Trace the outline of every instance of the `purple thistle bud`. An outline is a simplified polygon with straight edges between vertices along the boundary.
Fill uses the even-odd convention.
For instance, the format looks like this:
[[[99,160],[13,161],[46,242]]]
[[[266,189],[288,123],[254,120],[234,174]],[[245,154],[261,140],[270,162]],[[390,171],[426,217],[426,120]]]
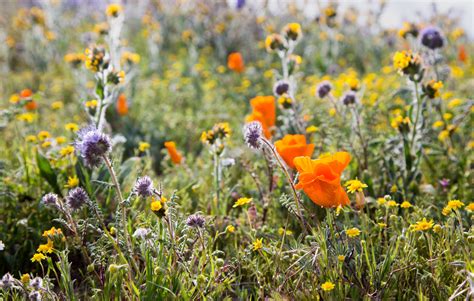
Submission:
[[[140,196],[144,198],[149,197],[153,195],[154,189],[152,180],[147,176],[146,176],[139,178],[136,182],[134,188],[134,192],[135,192]]]
[[[437,48],[439,48],[443,47],[444,41],[444,40],[441,34],[440,30],[435,27],[430,26],[423,29],[420,36],[421,38],[421,43],[425,46],[433,50]]]
[[[40,277],[36,277],[29,281],[31,282],[29,283],[31,287],[32,287],[36,290],[38,290],[42,288],[43,286],[43,279]]]
[[[205,223],[205,221],[204,217],[198,214],[193,214],[188,217],[186,221],[186,225],[190,227],[201,228],[203,228]]]
[[[86,192],[83,188],[79,187],[78,187],[69,191],[69,192],[66,198],[66,202],[69,207],[74,210],[76,210],[80,208],[83,204],[89,201],[89,198]]]
[[[284,94],[290,94],[289,92],[291,87],[289,82],[285,80],[281,80],[277,82],[276,82],[273,88],[273,91],[276,96],[280,96]]]
[[[8,288],[12,287],[14,283],[14,279],[11,275],[10,273],[6,273],[2,278],[0,283],[2,284],[2,288]]]
[[[353,104],[355,104],[357,102],[357,98],[356,93],[352,91],[348,91],[343,95],[342,100],[343,104],[347,106]]]
[[[324,98],[325,97],[329,94],[332,89],[332,85],[331,84],[329,81],[322,81],[317,87],[317,94],[320,98]]]
[[[75,142],[75,147],[78,151],[80,155],[84,160],[85,164],[90,167],[96,167],[100,165],[102,161],[102,157],[108,154],[111,150],[111,142],[109,136],[103,133],[98,130],[93,126],[89,126],[82,129],[78,132],[78,136]]]
[[[252,121],[254,122],[247,123],[244,127],[244,137],[245,141],[250,148],[256,149],[260,149],[261,145],[260,139],[262,136],[263,131],[261,123],[257,121]]]
[[[41,301],[42,299],[41,293],[38,291],[32,291],[28,296],[29,300],[32,301]]]
[[[54,193],[49,193],[45,195],[44,195],[41,201],[44,205],[49,206],[57,206],[58,202],[58,196]]]

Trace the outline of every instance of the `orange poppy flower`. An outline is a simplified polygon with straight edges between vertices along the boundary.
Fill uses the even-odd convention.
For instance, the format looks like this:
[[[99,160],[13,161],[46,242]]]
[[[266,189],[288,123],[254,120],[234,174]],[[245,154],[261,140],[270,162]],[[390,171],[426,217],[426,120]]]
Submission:
[[[298,183],[295,187],[303,190],[308,197],[316,204],[327,208],[348,205],[350,202],[348,197],[340,182],[340,178],[343,171],[347,166],[352,158],[348,152],[339,152],[312,161],[310,157],[298,157],[293,160],[296,168],[300,174]]]
[[[279,154],[290,168],[294,169],[295,167],[293,161],[295,157],[305,156],[309,157],[312,155],[314,148],[314,144],[307,144],[305,135],[284,135],[283,139],[279,140],[274,143],[276,149]]]
[[[468,55],[464,45],[460,45],[458,51],[458,58],[460,62],[466,63],[467,59],[468,59]]]
[[[124,116],[128,114],[128,109],[129,111],[128,105],[125,94],[123,94],[123,93],[119,95],[117,102],[116,109],[117,113],[121,116]]]
[[[175,164],[180,164],[182,160],[182,158],[181,154],[177,151],[175,142],[171,141],[168,141],[164,143],[164,145],[166,148],[170,157],[172,162]]]
[[[238,73],[239,73],[243,72],[245,68],[244,61],[242,55],[238,52],[232,52],[228,57],[227,65],[229,69],[230,69]]]
[[[20,97],[24,99],[26,99],[32,97],[33,93],[32,90],[28,89],[23,89],[20,93]]]
[[[247,122],[255,121],[259,121],[262,125],[263,130],[266,138],[269,139],[272,137],[271,129],[275,124],[276,117],[276,113],[275,96],[258,96],[250,100],[250,103],[253,109],[253,111],[246,119]]]
[[[36,110],[38,108],[38,104],[34,100],[30,100],[25,104],[24,108],[29,111]]]

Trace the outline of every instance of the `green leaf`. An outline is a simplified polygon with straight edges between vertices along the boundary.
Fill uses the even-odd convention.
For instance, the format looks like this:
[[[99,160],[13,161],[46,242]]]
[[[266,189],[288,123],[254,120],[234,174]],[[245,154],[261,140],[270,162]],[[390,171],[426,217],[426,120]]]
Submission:
[[[57,181],[57,176],[50,163],[48,159],[39,152],[37,152],[36,158],[37,160],[37,164],[40,172],[40,176],[45,179],[52,188],[53,188],[54,192],[61,196],[62,196],[61,190]]]

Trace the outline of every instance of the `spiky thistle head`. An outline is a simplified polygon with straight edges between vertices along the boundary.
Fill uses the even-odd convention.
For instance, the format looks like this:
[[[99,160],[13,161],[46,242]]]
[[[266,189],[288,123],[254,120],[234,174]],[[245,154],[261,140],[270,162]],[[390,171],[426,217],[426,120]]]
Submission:
[[[86,192],[83,188],[79,187],[78,187],[69,191],[68,195],[66,197],[66,201],[67,205],[73,210],[76,210],[80,208],[83,204],[89,201],[89,198]]]
[[[262,138],[263,133],[263,129],[261,123],[257,121],[252,121],[254,122],[247,123],[244,127],[244,137],[245,141],[250,148],[256,149],[260,149],[261,147],[261,143],[260,139]]]
[[[139,178],[136,182],[134,188],[134,192],[138,195],[144,198],[152,196],[154,191],[153,183],[150,177],[146,176]]]
[[[90,167],[95,167],[99,166],[102,162],[103,156],[106,156],[112,149],[110,137],[103,133],[93,126],[87,126],[79,131],[77,138],[75,142],[75,149],[79,152],[80,156],[84,159],[85,164]]]

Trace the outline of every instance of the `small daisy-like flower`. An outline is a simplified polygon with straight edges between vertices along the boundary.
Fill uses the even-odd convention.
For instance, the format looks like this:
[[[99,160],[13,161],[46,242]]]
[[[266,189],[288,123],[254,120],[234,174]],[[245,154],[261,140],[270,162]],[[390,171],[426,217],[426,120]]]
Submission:
[[[387,202],[387,206],[390,207],[398,207],[399,205],[396,201],[392,200],[391,200]]]
[[[106,15],[110,17],[118,17],[119,14],[123,11],[123,7],[119,4],[115,3],[108,5],[106,9]]]
[[[140,152],[144,152],[148,150],[150,148],[150,144],[147,142],[139,142],[139,144],[138,148]]]
[[[242,206],[251,202],[252,202],[253,199],[251,198],[247,198],[243,197],[245,198],[239,198],[235,203],[233,206],[233,208],[235,208],[241,206]]]
[[[75,150],[73,146],[69,145],[67,146],[66,146],[62,148],[61,148],[59,152],[62,157],[63,157],[73,154]]]
[[[85,103],[86,108],[88,108],[95,109],[98,105],[98,101],[95,99],[87,101]]]
[[[286,231],[284,228],[280,227],[278,230],[278,234],[282,236],[284,235],[289,236],[289,235],[293,235],[293,231],[287,229]]]
[[[316,91],[317,96],[319,96],[319,98],[323,98],[327,96],[331,91],[332,90],[332,86],[330,82],[328,81],[323,81],[317,86]]]
[[[257,251],[263,248],[263,239],[257,239],[252,243],[253,249],[253,251]]]
[[[474,202],[472,202],[468,204],[465,209],[468,211],[473,212],[474,212]]]
[[[406,209],[412,207],[412,204],[411,203],[407,201],[403,201],[400,205],[400,207]]]
[[[146,198],[152,196],[154,192],[153,182],[150,177],[146,176],[139,178],[136,182],[134,188],[134,192],[138,194],[140,196],[144,198]]]
[[[54,110],[58,110],[62,108],[63,108],[64,105],[63,102],[59,101],[54,101],[56,102],[51,103],[51,108]]]
[[[65,186],[66,188],[70,188],[70,189],[78,186],[80,181],[79,181],[78,177],[74,175],[75,176],[69,177],[68,176],[67,184]]]
[[[338,261],[343,262],[345,259],[345,255],[338,255],[337,257]]]
[[[359,180],[357,179],[353,180],[350,180],[345,183],[344,186],[346,186],[349,193],[353,193],[357,191],[360,192],[364,191],[363,190],[363,188],[367,188],[368,186]]]
[[[385,205],[386,203],[386,202],[385,198],[379,197],[381,198],[376,199],[378,200],[376,201],[379,206]]]
[[[225,231],[230,233],[234,233],[235,231],[235,226],[231,225],[229,225],[227,226]]]
[[[347,229],[346,232],[347,236],[351,238],[359,236],[361,232],[358,228],[354,227],[350,229]]]
[[[440,96],[440,89],[443,88],[443,83],[440,81],[430,80],[427,84],[422,86],[423,94],[432,99]]]
[[[412,231],[419,231],[421,232],[430,230],[433,226],[434,224],[433,220],[427,221],[426,218],[424,218],[420,221],[416,222],[416,223],[411,225],[410,227]]]
[[[334,289],[335,288],[335,284],[331,283],[333,282],[327,281],[321,285],[322,290],[325,291],[330,291]]]
[[[36,253],[36,255],[35,253],[31,259],[32,262],[40,262],[48,257],[46,257],[46,256],[41,253]]]
[[[190,215],[186,220],[186,225],[189,227],[199,228],[203,228],[205,224],[205,218],[202,216],[198,214],[192,214],[194,215]]]
[[[260,149],[261,145],[261,141],[260,140],[262,137],[263,133],[263,129],[261,123],[257,121],[252,121],[254,122],[247,123],[244,127],[244,137],[245,141],[250,148],[256,149]]]
[[[156,200],[154,199],[151,204],[150,207],[153,212],[157,212],[161,210],[163,207],[162,202],[160,200]]]
[[[41,201],[44,205],[57,206],[58,202],[58,196],[54,193],[49,193],[45,195],[44,195]]]
[[[79,130],[79,126],[75,123],[67,123],[65,126],[65,128],[67,131],[76,132]]]
[[[75,142],[75,149],[79,152],[81,157],[83,158],[86,165],[90,167],[98,167],[102,162],[103,157],[107,155],[111,150],[111,142],[109,137],[92,126],[89,126],[82,129],[78,132],[78,136]]]
[[[214,125],[212,129],[215,138],[216,137],[222,139],[228,138],[231,134],[231,130],[228,122],[222,122]]]
[[[444,43],[444,39],[439,29],[431,26],[423,29],[420,34],[420,38],[421,44],[428,48],[432,49],[432,50],[443,47]]]
[[[377,223],[380,228],[386,228],[387,226],[387,224],[382,222],[378,222],[380,223]]]
[[[53,238],[57,236],[62,235],[62,230],[53,226],[51,229],[47,230],[44,231],[42,236],[45,237],[49,238]]]
[[[267,36],[265,40],[265,45],[267,52],[271,53],[271,52],[283,50],[287,48],[287,44],[285,40],[281,35],[277,34],[272,34],[268,36]]]
[[[298,23],[290,23],[286,25],[285,26],[282,30],[282,34],[289,40],[296,41],[300,39],[301,39],[302,35],[301,25]]]
[[[52,253],[53,251],[53,241],[49,239],[48,238],[48,242],[46,244],[42,244],[38,247],[37,252],[40,253],[46,254],[48,253]]]
[[[461,209],[465,204],[459,200],[452,200],[448,201],[448,202],[447,206],[453,209]]]
[[[40,131],[38,134],[38,139],[41,141],[43,141],[51,137],[51,134],[47,131]]]
[[[26,284],[24,285],[28,284],[31,279],[30,275],[26,273],[24,274],[20,277],[20,281],[24,284]]]
[[[83,188],[79,187],[78,187],[69,191],[68,195],[66,197],[66,202],[69,207],[73,210],[77,210],[78,209],[87,202],[89,201],[89,198],[86,192]]]

